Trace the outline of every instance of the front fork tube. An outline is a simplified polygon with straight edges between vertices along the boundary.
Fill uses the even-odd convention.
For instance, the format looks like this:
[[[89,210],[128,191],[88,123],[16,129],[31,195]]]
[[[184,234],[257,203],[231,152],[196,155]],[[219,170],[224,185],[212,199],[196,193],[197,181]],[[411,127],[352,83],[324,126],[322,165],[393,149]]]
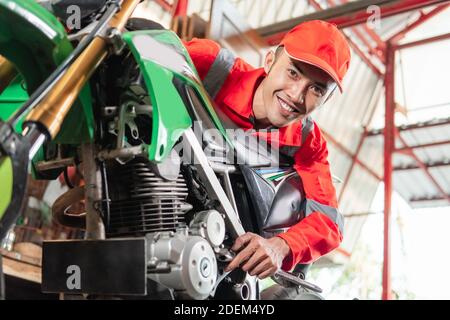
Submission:
[[[105,227],[102,218],[102,184],[100,168],[96,160],[96,150],[95,145],[91,143],[87,143],[82,145],[81,149],[82,153],[85,185],[85,197],[86,219],[86,228],[85,239],[93,239],[100,240],[105,239]]]

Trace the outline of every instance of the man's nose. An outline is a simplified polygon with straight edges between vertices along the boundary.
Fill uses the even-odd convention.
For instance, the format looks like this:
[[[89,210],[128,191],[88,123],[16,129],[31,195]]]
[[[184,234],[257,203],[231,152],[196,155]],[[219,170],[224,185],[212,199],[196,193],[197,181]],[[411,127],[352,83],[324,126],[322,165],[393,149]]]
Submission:
[[[307,81],[301,80],[294,84],[292,84],[287,93],[288,95],[290,100],[294,103],[301,106],[304,106],[306,93],[309,85]]]

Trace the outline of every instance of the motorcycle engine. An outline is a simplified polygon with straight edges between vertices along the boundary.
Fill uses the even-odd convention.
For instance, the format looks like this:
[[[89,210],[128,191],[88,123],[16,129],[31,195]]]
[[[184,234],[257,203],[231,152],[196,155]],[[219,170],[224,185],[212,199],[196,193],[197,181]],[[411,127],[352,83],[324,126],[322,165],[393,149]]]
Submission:
[[[186,213],[193,211],[193,206],[186,201],[189,193],[184,176],[180,172],[179,163],[172,161],[175,155],[166,162],[156,166],[144,157],[138,157],[124,164],[112,160],[107,164],[106,169],[108,196],[108,203],[104,219],[107,238],[146,236],[147,240],[148,266],[147,272],[149,278],[175,290],[180,296],[196,299],[203,299],[207,298],[215,286],[218,272],[217,267],[216,254],[225,237],[225,223],[221,214],[213,209],[194,213],[189,220]]]
[[[193,176],[186,175],[185,168],[190,165],[182,163],[179,155],[175,150],[161,163],[150,162],[144,154],[105,160],[103,218],[107,238],[130,237],[147,237],[148,267],[147,273],[149,278],[175,290],[176,294],[186,298],[201,299],[207,298],[215,286],[218,272],[216,256],[225,237],[225,224],[223,216],[211,207],[199,205],[192,197],[193,191],[206,197],[206,192],[199,192],[193,185]],[[141,74],[130,54],[126,52],[121,63],[111,63],[109,70],[114,69],[119,76],[105,76],[105,83],[112,86],[103,91],[115,93],[104,97],[105,105],[118,105],[116,108],[105,107],[103,114],[102,139],[105,149],[125,150],[151,144],[153,109]]]

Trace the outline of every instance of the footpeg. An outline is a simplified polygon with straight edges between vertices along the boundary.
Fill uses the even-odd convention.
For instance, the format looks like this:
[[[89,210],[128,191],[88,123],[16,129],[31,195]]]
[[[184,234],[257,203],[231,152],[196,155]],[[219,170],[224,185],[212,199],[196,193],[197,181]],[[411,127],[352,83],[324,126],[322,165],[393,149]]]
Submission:
[[[273,276],[276,280],[282,280],[287,281],[298,286],[300,286],[311,290],[318,293],[322,293],[322,289],[319,287],[309,282],[304,280],[297,276],[291,273],[282,270],[278,270]]]

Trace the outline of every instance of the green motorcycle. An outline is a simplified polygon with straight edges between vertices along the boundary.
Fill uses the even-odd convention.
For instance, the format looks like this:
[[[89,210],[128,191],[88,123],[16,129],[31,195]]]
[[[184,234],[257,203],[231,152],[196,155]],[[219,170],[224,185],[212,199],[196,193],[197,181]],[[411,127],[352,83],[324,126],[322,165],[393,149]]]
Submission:
[[[156,298],[165,289],[170,299],[259,299],[258,280],[239,269],[227,274],[224,269],[234,256],[230,249],[235,238],[249,230],[270,237],[304,218],[301,179],[291,168],[292,160],[247,132],[240,130],[215,107],[203,85],[186,50],[175,33],[167,30],[133,30],[130,17],[140,0],[80,0],[88,9],[81,29],[67,32],[55,14],[32,0],[0,0],[0,201],[0,239],[4,238],[22,211],[28,171],[37,179],[55,179],[72,165],[83,175],[84,185],[74,186],[56,200],[52,208],[53,219],[63,225],[84,230],[84,239],[43,242],[42,291],[49,292],[127,297],[136,295]],[[311,298],[321,289],[303,279],[302,274],[278,271],[273,278],[283,286],[300,287]],[[69,207],[83,201],[85,214],[68,214]]]

